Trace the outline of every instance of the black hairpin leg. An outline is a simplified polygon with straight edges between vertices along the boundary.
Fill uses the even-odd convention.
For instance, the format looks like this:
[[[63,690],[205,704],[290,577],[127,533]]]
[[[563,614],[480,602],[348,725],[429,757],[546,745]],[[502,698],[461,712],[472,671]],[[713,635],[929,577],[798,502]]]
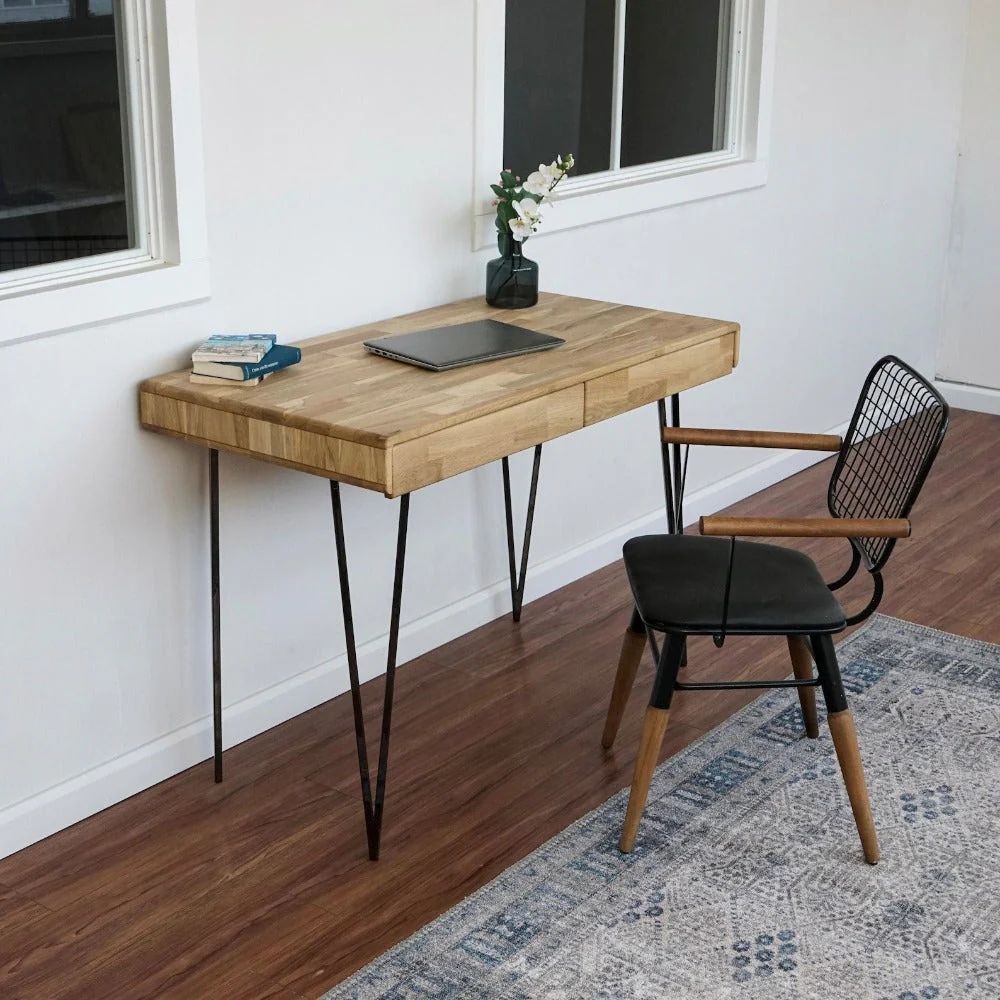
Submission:
[[[658,401],[658,421],[660,433],[660,446],[668,533],[684,534],[683,500],[686,480],[688,448],[682,453],[680,444],[670,444],[663,439],[664,428],[680,426],[680,397],[678,392],[670,396],[670,423],[667,417],[666,398]],[[651,648],[654,658],[658,661],[660,656],[655,639],[651,639]],[[680,666],[687,666],[686,640],[681,655]]]
[[[667,421],[666,400],[661,398],[657,403],[658,411],[658,426],[660,434],[660,444],[666,516],[668,533],[675,533],[675,519],[672,474],[671,447],[663,438],[663,430],[670,425]]]
[[[214,779],[217,784],[223,780],[222,708],[220,579],[219,534],[219,486],[218,451],[210,448],[209,455],[211,576],[213,677]]]
[[[375,791],[372,795],[353,619],[339,483],[330,481],[331,494],[349,676],[350,680],[363,804],[370,861],[378,860],[383,817],[397,652],[410,494],[401,496],[400,504],[391,610],[379,755]]]
[[[660,434],[661,457],[663,472],[665,504],[668,530],[671,534],[684,532],[683,502],[687,467],[687,450],[682,454],[682,446],[678,444],[670,444],[663,440],[663,431],[668,427],[680,427],[680,395],[675,393],[670,397],[671,411],[669,424],[667,418],[666,399],[658,400],[658,411]]]
[[[514,622],[520,622],[524,592],[539,473],[542,444],[537,444],[534,449],[534,456],[529,493],[526,521],[519,570],[516,560],[509,463],[508,457],[502,458],[502,464],[511,594]]]

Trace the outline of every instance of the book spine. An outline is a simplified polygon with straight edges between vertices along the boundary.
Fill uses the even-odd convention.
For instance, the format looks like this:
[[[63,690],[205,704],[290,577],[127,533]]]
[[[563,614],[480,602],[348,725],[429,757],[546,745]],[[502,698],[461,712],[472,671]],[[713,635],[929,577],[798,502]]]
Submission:
[[[255,364],[244,364],[240,366],[244,372],[245,378],[252,378],[263,374],[280,370],[296,364],[301,360],[301,349],[294,347],[282,347],[280,357],[273,360],[264,359],[260,362]],[[278,350],[277,347],[271,350]]]

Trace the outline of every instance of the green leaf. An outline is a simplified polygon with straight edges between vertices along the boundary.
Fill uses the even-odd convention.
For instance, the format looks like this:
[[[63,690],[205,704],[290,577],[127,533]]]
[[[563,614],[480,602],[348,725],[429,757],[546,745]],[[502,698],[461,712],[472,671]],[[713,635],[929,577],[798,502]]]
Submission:
[[[490,186],[495,195],[500,198],[504,198],[508,197],[509,192],[501,186],[491,184]]]
[[[502,185],[506,188],[511,189],[515,188],[518,182],[514,174],[511,171],[503,170],[500,175]]]

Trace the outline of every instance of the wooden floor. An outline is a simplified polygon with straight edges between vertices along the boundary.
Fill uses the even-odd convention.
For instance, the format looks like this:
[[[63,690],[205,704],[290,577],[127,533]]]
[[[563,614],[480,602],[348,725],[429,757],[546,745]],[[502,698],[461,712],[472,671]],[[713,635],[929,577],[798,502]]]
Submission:
[[[312,998],[467,895],[628,783],[651,672],[647,658],[613,752],[600,750],[600,732],[630,600],[621,565],[615,564],[527,606],[521,626],[499,620],[400,668],[382,862],[372,865],[366,858],[349,699],[343,696],[229,751],[226,783],[215,786],[207,762],[0,863],[0,998]],[[914,538],[900,543],[888,571],[883,612],[968,636],[1000,642],[1000,418],[958,411],[938,464],[913,515]],[[780,677],[790,672],[783,639],[731,640],[720,653],[707,638],[692,641],[688,677]],[[678,695],[664,747],[666,757],[696,739],[750,699],[739,692]],[[736,506],[740,513],[822,514],[828,461]],[[826,539],[803,543],[833,578],[846,563],[846,542]],[[367,704],[380,703],[381,682],[365,685]],[[847,595],[858,608],[868,597],[863,585]]]

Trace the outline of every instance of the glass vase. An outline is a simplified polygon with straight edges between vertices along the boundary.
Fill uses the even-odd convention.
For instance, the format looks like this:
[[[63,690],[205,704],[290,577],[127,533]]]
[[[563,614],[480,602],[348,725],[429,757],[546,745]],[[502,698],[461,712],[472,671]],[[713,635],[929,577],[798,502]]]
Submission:
[[[522,243],[514,240],[512,235],[498,232],[498,246],[501,256],[490,261],[487,265],[486,290],[486,300],[489,305],[499,308],[516,309],[534,306],[538,300],[538,285],[539,269],[537,263],[523,256]]]

